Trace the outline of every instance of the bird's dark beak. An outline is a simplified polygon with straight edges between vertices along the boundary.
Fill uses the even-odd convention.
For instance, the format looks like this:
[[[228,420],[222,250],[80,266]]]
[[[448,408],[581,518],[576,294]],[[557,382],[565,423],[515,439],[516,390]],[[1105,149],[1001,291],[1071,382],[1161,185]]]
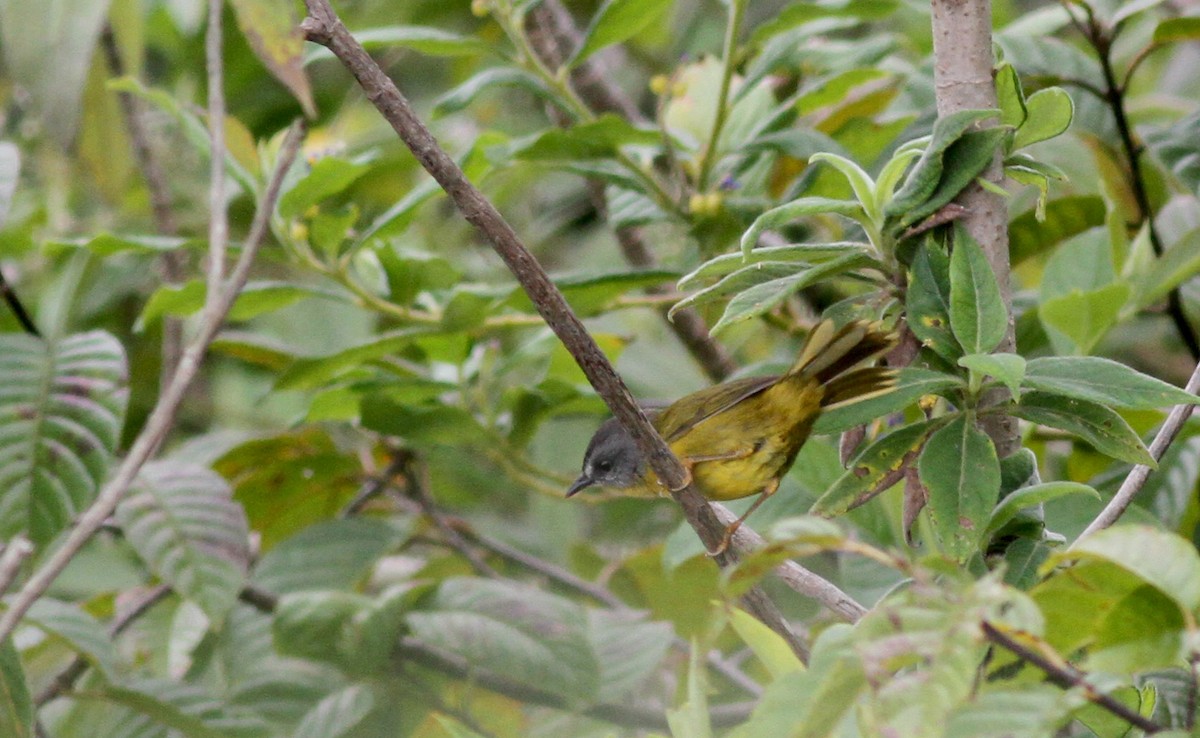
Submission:
[[[574,495],[584,489],[594,484],[594,480],[585,473],[579,476],[570,486],[567,491],[565,496],[568,498]]]

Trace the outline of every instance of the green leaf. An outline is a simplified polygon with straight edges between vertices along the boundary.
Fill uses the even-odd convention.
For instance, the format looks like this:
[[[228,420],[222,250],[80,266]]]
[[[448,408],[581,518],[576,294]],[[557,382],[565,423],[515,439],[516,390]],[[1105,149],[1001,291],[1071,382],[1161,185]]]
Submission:
[[[991,164],[1000,145],[1010,133],[1008,129],[999,126],[980,130],[967,131],[945,151],[945,161],[954,164],[941,173],[941,177],[933,191],[926,200],[910,209],[897,210],[897,227],[904,228],[914,224],[935,213],[953,200],[969,185],[973,183]]]
[[[1139,437],[1121,416],[1105,406],[1090,402],[1041,391],[1025,392],[1018,404],[1010,412],[1028,421],[1061,429],[1081,437],[1102,453],[1124,461],[1155,467],[1156,463]]]
[[[950,260],[943,252],[928,243],[919,248],[913,260],[908,280],[906,309],[908,325],[920,342],[944,358],[954,362],[963,352],[952,331],[950,319]]]
[[[351,676],[377,677],[386,672],[404,624],[404,615],[411,606],[414,596],[412,587],[397,587],[387,590],[377,598],[342,591],[311,591],[292,593],[281,598],[275,612],[272,627],[273,640],[279,652],[332,665]]]
[[[1190,16],[1163,19],[1155,28],[1152,41],[1157,45],[1200,39],[1200,17]]]
[[[381,520],[362,518],[349,518],[319,522],[303,529],[295,535],[284,540],[267,552],[254,570],[253,581],[264,589],[280,595],[310,590],[356,589],[369,574],[378,560],[402,541],[402,534],[396,527]]]
[[[1070,703],[1058,688],[1048,684],[1010,685],[981,691],[969,701],[956,707],[951,714],[944,735],[957,738],[1038,738],[1054,734],[1068,718]]]
[[[118,661],[116,649],[106,629],[96,619],[73,604],[54,599],[43,597],[33,604],[24,619],[35,625],[43,631],[63,641],[72,649],[86,658],[89,663],[99,669],[106,679],[112,679],[116,674]]]
[[[311,87],[303,68],[303,54],[305,43],[305,36],[299,25],[300,21],[294,6],[269,0],[231,0],[237,19],[239,28],[251,48],[262,63],[293,95],[299,102],[307,117],[314,118],[316,114]]]
[[[1071,344],[1060,348],[1064,354],[1073,348],[1075,352],[1084,354],[1091,350],[1117,322],[1130,297],[1131,289],[1127,283],[1114,283],[1097,289],[1085,291],[1074,290],[1065,295],[1043,301],[1038,310],[1038,316],[1054,341],[1056,333]]]
[[[247,521],[242,508],[233,501],[231,491],[223,478],[206,468],[176,461],[157,461],[144,465],[130,495],[123,498],[116,512],[116,518],[131,545],[154,573],[181,595],[195,602],[214,624],[220,624],[235,603],[245,581],[250,554]]]
[[[662,134],[656,130],[637,127],[622,117],[609,113],[590,121],[579,123],[569,128],[553,127],[514,141],[504,151],[509,158],[528,161],[548,161],[613,158],[617,155],[622,146],[632,145],[657,147],[662,145]]]
[[[1093,488],[1085,484],[1063,481],[1038,484],[1021,488],[1006,496],[992,511],[983,535],[983,540],[987,540],[1015,517],[1023,509],[1034,507],[1048,501],[1073,494],[1084,494],[1099,500],[1100,494]]]
[[[407,619],[412,635],[425,643],[463,658],[475,668],[506,675],[515,680],[572,698],[586,704],[594,700],[599,684],[599,664],[588,643],[585,612],[573,602],[538,589],[508,581],[455,578],[444,581],[430,606],[410,613]]]
[[[929,420],[902,427],[876,439],[865,447],[849,465],[846,471],[814,504],[811,510],[813,514],[829,517],[840,515],[864,503],[900,479],[900,472],[907,465],[912,463],[930,435],[947,422],[948,417]]]
[[[1055,563],[1070,562],[1102,561],[1116,565],[1155,587],[1174,601],[1183,611],[1194,612],[1200,605],[1200,555],[1190,542],[1172,533],[1142,525],[1123,524],[1102,530],[1077,540],[1071,548],[1052,557]]]
[[[399,25],[376,27],[353,33],[354,38],[368,50],[379,50],[395,47],[407,48],[422,54],[438,57],[453,57],[476,56],[494,51],[494,45],[480,38],[453,33],[440,28],[423,26]],[[333,53],[323,47],[314,47],[306,54],[305,64],[322,59],[333,59]]]
[[[865,213],[860,203],[850,200],[838,200],[821,197],[804,197],[776,207],[760,215],[743,235],[740,242],[742,255],[748,258],[754,249],[761,234],[765,231],[779,227],[801,218],[818,215],[832,214],[855,219],[863,218]]]
[[[498,88],[514,87],[522,89],[547,102],[556,102],[555,95],[542,80],[531,73],[517,67],[492,67],[480,72],[438,97],[434,104],[432,115],[436,118],[452,114],[468,108],[482,93]]]
[[[876,198],[875,193],[875,183],[867,173],[851,159],[830,153],[819,153],[810,157],[810,163],[826,162],[833,167],[845,177],[868,218],[875,220],[881,217],[881,213],[875,211]]]
[[[1177,404],[1200,404],[1200,398],[1172,385],[1139,372],[1119,362],[1097,357],[1042,357],[1030,360],[1024,383],[1027,387],[1112,406],[1139,409],[1154,409]]]
[[[882,20],[896,11],[902,4],[896,0],[836,0],[832,2],[799,2],[788,4],[782,11],[771,17],[755,29],[752,39],[753,44],[760,44],[772,37],[812,22],[827,19],[845,18],[865,21]]]
[[[754,248],[747,257],[740,253],[723,254],[705,262],[691,272],[680,278],[677,284],[678,289],[685,290],[696,286],[702,282],[720,278],[732,273],[746,269],[749,265],[766,262],[778,264],[796,262],[809,265],[823,262],[852,253],[871,254],[870,245],[859,242],[834,242],[830,243],[801,243]]]
[[[601,314],[611,309],[620,297],[633,290],[661,285],[678,278],[678,272],[662,269],[628,269],[599,274],[583,274],[553,277],[553,281],[579,317],[588,317]],[[534,312],[534,306],[524,291],[519,291],[506,303],[509,307],[524,312]]]
[[[702,646],[694,639],[691,644],[687,677],[686,697],[681,705],[667,711],[666,718],[674,738],[712,738],[712,728],[708,709],[706,669],[702,655]]]
[[[758,261],[743,267],[725,276],[716,283],[689,295],[672,306],[668,312],[668,317],[673,317],[679,310],[705,304],[738,294],[758,285],[802,273],[811,268],[807,263],[796,261]]]
[[[951,328],[960,345],[970,354],[990,353],[1003,339],[1008,329],[1008,316],[995,275],[982,249],[964,228],[956,227],[953,252],[950,258],[950,320]]]
[[[1044,217],[1039,219],[1036,208],[1032,208],[1013,219],[1009,225],[1010,251],[1012,263],[1016,265],[1031,257],[1049,250],[1072,237],[1095,227],[1104,225],[1107,208],[1102,198],[1096,196],[1084,195],[1053,199],[1046,205]]]
[[[921,157],[913,167],[901,188],[895,193],[885,210],[887,216],[899,216],[925,203],[935,192],[943,178],[944,163],[950,147],[980,122],[995,117],[1000,111],[992,110],[964,110],[939,118],[934,125],[931,140]]]
[[[269,281],[248,282],[239,293],[227,316],[230,321],[245,321],[289,306],[307,298],[318,297],[343,300],[342,294],[314,286],[287,282]],[[203,280],[196,279],[180,285],[167,284],[160,287],[152,294],[134,324],[134,331],[142,332],[152,323],[165,316],[184,317],[200,311],[205,306],[206,286]]]
[[[1180,237],[1162,256],[1156,257],[1145,273],[1138,276],[1134,284],[1136,305],[1140,309],[1144,309],[1165,298],[1171,290],[1200,273],[1200,229],[1192,229]]]
[[[105,685],[96,692],[81,692],[76,698],[97,699],[127,707],[149,718],[156,724],[186,738],[225,738],[225,733],[215,727],[221,722],[226,722],[226,727],[230,727],[227,720],[222,720],[223,714],[227,708],[197,686],[179,682],[143,679],[130,684],[116,685]]]
[[[567,69],[577,67],[596,52],[611,45],[621,43],[636,35],[663,16],[672,4],[671,0],[605,0],[590,23],[578,48],[566,64]]]
[[[417,445],[457,445],[488,441],[489,433],[467,409],[454,406],[434,404],[417,405],[399,401],[387,392],[373,392],[362,399],[362,427],[396,438],[401,438]]]
[[[14,647],[11,638],[7,638],[0,646],[0,710],[0,734],[14,738],[33,738],[34,708],[25,676],[18,653]]]
[[[1025,101],[1028,112],[1027,118],[1016,131],[1011,150],[1015,151],[1026,146],[1053,138],[1065,132],[1069,127],[1074,115],[1074,104],[1067,92],[1060,87],[1049,87],[1037,91]]]
[[[852,253],[812,267],[801,272],[757,285],[739,293],[730,300],[722,316],[710,331],[715,334],[735,323],[744,321],[768,312],[796,291],[847,272],[875,265],[875,260],[862,254]]]
[[[1019,76],[1013,66],[1006,62],[998,65],[994,74],[997,95],[1001,112],[1000,120],[1001,124],[1017,129],[1025,122],[1028,115],[1025,98]]]
[[[960,561],[965,561],[977,552],[986,522],[999,495],[1000,481],[1000,468],[994,445],[990,438],[976,427],[971,413],[963,413],[928,438],[918,463],[918,470],[922,484],[928,489],[928,509],[931,524],[943,550]]]
[[[323,157],[313,164],[310,171],[281,196],[278,208],[281,216],[286,219],[294,218],[304,213],[307,209],[328,197],[341,193],[370,170],[370,163],[354,162],[334,157]]]
[[[354,732],[375,706],[375,699],[369,687],[359,684],[348,686],[333,692],[322,699],[309,710],[290,734],[292,738],[353,738]]]
[[[35,543],[42,546],[75,521],[75,516],[91,502],[105,478],[120,434],[128,396],[126,360],[120,343],[108,333],[97,331],[67,336],[50,344],[26,334],[0,334],[0,483],[0,539],[7,540],[19,533],[27,533]]]
[[[380,334],[358,345],[325,356],[297,359],[276,380],[274,390],[305,390],[319,388],[353,370],[370,363],[398,353],[410,346],[419,338],[439,334],[439,328],[421,326],[394,330]]]
[[[1019,398],[1019,390],[1026,371],[1027,364],[1025,359],[1019,355],[1008,353],[996,354],[973,354],[962,357],[958,360],[958,364],[969,369],[992,377],[1008,387],[1014,398]]]
[[[200,245],[199,241],[185,238],[155,235],[127,234],[114,234],[102,232],[90,237],[67,239],[52,239],[45,242],[44,246],[52,255],[80,248],[85,248],[96,256],[105,257],[120,253],[132,252],[142,254],[153,254],[168,253],[189,246]]]
[[[768,627],[755,617],[739,608],[731,608],[728,614],[729,624],[767,670],[773,680],[777,680],[787,674],[804,670],[804,665],[780,635]]]
[[[631,697],[661,665],[670,648],[673,632],[669,623],[648,621],[639,613],[604,610],[587,610],[587,638],[598,663],[600,682],[595,702],[616,703]]]
[[[906,367],[898,370],[895,388],[886,394],[822,412],[811,431],[816,434],[827,434],[839,432],[900,412],[927,395],[935,394],[963,386],[962,379],[953,375],[915,367]]]

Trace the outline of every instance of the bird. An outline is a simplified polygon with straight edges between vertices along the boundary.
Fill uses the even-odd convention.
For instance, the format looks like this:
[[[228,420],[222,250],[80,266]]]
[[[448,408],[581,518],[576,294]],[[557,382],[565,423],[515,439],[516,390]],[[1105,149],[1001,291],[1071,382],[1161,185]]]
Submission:
[[[709,501],[724,501],[759,495],[749,509],[728,528],[714,555],[726,550],[736,529],[778,489],[782,477],[789,471],[821,412],[872,398],[893,390],[897,378],[894,369],[862,365],[881,356],[896,344],[898,336],[880,323],[857,320],[838,328],[832,320],[821,320],[811,329],[790,369],[782,375],[748,377],[714,385],[685,396],[663,408],[648,408],[647,416],[686,470],[688,482]],[[581,473],[565,493],[569,498],[591,487],[607,488],[631,497],[667,496],[672,492],[661,482],[626,429],[613,417],[598,426],[585,451]]]

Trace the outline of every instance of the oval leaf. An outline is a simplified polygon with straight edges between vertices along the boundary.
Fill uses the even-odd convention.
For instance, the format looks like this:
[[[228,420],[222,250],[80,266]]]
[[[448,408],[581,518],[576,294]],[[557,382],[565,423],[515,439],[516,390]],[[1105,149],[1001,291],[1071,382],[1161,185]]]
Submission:
[[[1024,394],[1019,404],[1012,408],[1011,413],[1028,421],[1061,429],[1079,436],[1090,443],[1100,452],[1124,461],[1155,467],[1156,463],[1139,437],[1121,416],[1107,407],[1087,401],[1041,391],[1031,391]]]
[[[814,503],[811,512],[816,515],[831,517],[842,514],[866,502],[899,480],[904,468],[915,460],[918,453],[931,433],[945,423],[942,417],[902,427],[875,440],[864,448],[850,464],[844,474]]]
[[[998,498],[1001,478],[999,461],[992,440],[975,426],[974,418],[968,413],[958,415],[949,425],[931,435],[922,452],[918,464],[920,479],[928,490],[927,508],[934,532],[941,543],[943,550],[963,562],[976,552],[987,519]]]
[[[1100,495],[1095,489],[1085,484],[1063,481],[1038,484],[1022,488],[1006,496],[992,512],[984,533],[984,540],[997,532],[1023,509],[1033,507],[1057,498],[1075,494],[1083,494],[1099,499]]]
[[[569,68],[578,66],[593,54],[605,47],[623,42],[640,32],[660,17],[672,4],[672,0],[606,0],[594,16],[585,33],[583,41],[566,65]]]
[[[1141,373],[1121,363],[1100,357],[1042,357],[1028,361],[1024,386],[1111,406],[1139,409],[1153,409],[1179,404],[1200,404],[1200,397],[1160,380]]]
[[[962,347],[970,354],[990,353],[1003,339],[1008,329],[1008,316],[995,274],[982,249],[964,228],[956,227],[953,252],[950,258],[950,320],[952,331]]]

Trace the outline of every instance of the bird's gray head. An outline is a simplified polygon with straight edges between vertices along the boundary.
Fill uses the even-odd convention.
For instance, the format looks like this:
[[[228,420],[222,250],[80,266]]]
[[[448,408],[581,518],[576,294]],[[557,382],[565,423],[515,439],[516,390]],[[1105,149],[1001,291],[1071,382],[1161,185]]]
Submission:
[[[608,420],[599,427],[590,442],[585,453],[581,474],[568,489],[565,496],[569,497],[588,487],[599,486],[626,488],[633,486],[644,473],[645,465],[644,458],[633,439],[614,417]]]

